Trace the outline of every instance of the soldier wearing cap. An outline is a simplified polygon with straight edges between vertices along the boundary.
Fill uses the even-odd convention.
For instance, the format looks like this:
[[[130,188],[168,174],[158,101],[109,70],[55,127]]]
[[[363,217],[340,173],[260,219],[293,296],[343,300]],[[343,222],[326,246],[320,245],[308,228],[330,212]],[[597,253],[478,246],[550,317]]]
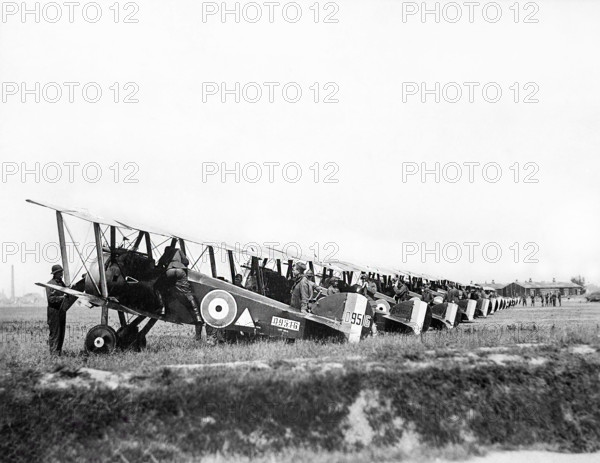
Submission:
[[[405,283],[398,277],[392,278],[393,284],[394,297],[397,303],[403,301],[407,298],[409,290]]]
[[[328,296],[339,293],[340,292],[339,285],[339,280],[337,277],[333,276],[329,281],[329,285],[327,288],[327,296]]]
[[[308,304],[312,296],[312,288],[310,283],[305,274],[306,266],[303,262],[296,262],[292,270],[294,278],[291,293],[291,300],[290,305],[291,307],[304,313],[308,313],[309,309]]]
[[[458,303],[458,302],[460,298],[460,293],[458,289],[456,289],[454,284],[453,283],[449,283],[449,289],[447,294],[447,298],[448,302],[454,303]]]
[[[243,287],[243,276],[240,274],[236,274],[234,280],[234,285],[239,287]]]
[[[56,355],[61,355],[65,335],[66,317],[66,311],[62,308],[65,298],[65,294],[55,289],[46,288],[46,293],[48,302],[47,313],[47,322],[49,326],[49,349],[51,354]],[[56,286],[67,287],[63,280],[64,271],[61,265],[56,264],[52,266],[51,272],[54,277],[47,283]]]
[[[422,289],[422,300],[428,304],[433,301],[433,294],[430,288],[430,283],[426,282],[424,282]]]

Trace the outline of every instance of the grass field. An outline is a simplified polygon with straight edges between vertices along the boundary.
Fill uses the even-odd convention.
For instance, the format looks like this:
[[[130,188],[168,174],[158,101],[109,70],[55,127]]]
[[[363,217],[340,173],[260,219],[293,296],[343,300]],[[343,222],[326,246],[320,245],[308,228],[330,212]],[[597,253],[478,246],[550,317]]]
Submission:
[[[109,356],[85,356],[81,351],[86,331],[98,323],[99,313],[75,306],[68,314],[68,329],[63,358],[52,358],[47,354],[45,308],[0,308],[0,461],[187,461],[203,457],[213,461],[256,459],[264,461],[389,461],[444,458],[459,460],[495,449],[540,449],[570,452],[600,451],[600,304],[572,303],[560,307],[512,308],[446,332],[429,332],[422,336],[381,336],[356,344],[266,341],[245,344],[202,346],[193,340],[193,327],[158,323],[148,336],[148,349],[142,353],[122,352]]]

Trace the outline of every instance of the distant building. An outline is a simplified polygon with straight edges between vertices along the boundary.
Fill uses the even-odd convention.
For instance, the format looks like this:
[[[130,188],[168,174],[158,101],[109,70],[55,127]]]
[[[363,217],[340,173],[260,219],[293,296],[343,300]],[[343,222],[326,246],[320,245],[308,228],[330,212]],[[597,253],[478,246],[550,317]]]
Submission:
[[[16,299],[15,305],[22,306],[42,306],[46,305],[46,301],[44,297],[37,293],[28,293],[23,296]]]
[[[502,293],[501,294],[502,289],[507,285],[505,284],[497,284],[493,279],[491,283],[487,283],[487,281],[483,283],[478,283],[478,286],[480,286],[485,290],[487,291],[492,290],[496,292],[497,294],[501,295]]]
[[[582,286],[569,282],[557,282],[554,278],[552,282],[533,282],[530,278],[529,281],[518,282],[518,280],[505,286],[497,292],[504,296],[537,296],[544,295],[548,293],[559,293],[564,296],[572,296],[581,295],[585,292]]]

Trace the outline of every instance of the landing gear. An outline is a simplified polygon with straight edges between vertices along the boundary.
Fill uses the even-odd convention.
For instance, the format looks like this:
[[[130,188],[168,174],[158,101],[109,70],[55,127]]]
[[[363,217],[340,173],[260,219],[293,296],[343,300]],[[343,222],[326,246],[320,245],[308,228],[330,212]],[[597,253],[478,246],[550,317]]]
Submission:
[[[118,347],[123,350],[129,350],[139,352],[146,348],[146,339],[145,334],[141,333],[136,326],[129,325],[125,325],[117,330]]]
[[[123,313],[119,311],[119,318],[122,326],[116,331],[107,324],[103,324],[95,326],[87,333],[84,345],[87,352],[97,354],[111,354],[118,348],[122,350],[129,351],[129,350],[138,352],[146,348],[146,335],[158,320],[156,319],[150,319],[141,330],[137,327],[147,318],[143,316],[136,317],[131,323],[128,324]]]
[[[146,348],[146,335],[158,320],[156,319],[150,319],[141,330],[137,327],[147,318],[143,316],[138,316],[130,323],[125,323],[124,316],[121,322],[121,327],[117,333],[119,340],[118,347],[124,350],[132,350],[138,352]]]
[[[85,339],[85,350],[90,353],[107,354],[114,352],[117,346],[118,342],[117,334],[113,328],[107,325],[98,325],[89,330]]]

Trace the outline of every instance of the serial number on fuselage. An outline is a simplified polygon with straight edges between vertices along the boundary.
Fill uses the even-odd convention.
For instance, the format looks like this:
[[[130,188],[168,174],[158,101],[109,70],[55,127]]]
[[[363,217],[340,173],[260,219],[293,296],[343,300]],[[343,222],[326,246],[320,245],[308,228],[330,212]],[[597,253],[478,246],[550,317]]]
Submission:
[[[300,322],[292,320],[286,319],[274,316],[271,321],[271,325],[274,326],[289,330],[298,331],[299,331],[300,327]]]

